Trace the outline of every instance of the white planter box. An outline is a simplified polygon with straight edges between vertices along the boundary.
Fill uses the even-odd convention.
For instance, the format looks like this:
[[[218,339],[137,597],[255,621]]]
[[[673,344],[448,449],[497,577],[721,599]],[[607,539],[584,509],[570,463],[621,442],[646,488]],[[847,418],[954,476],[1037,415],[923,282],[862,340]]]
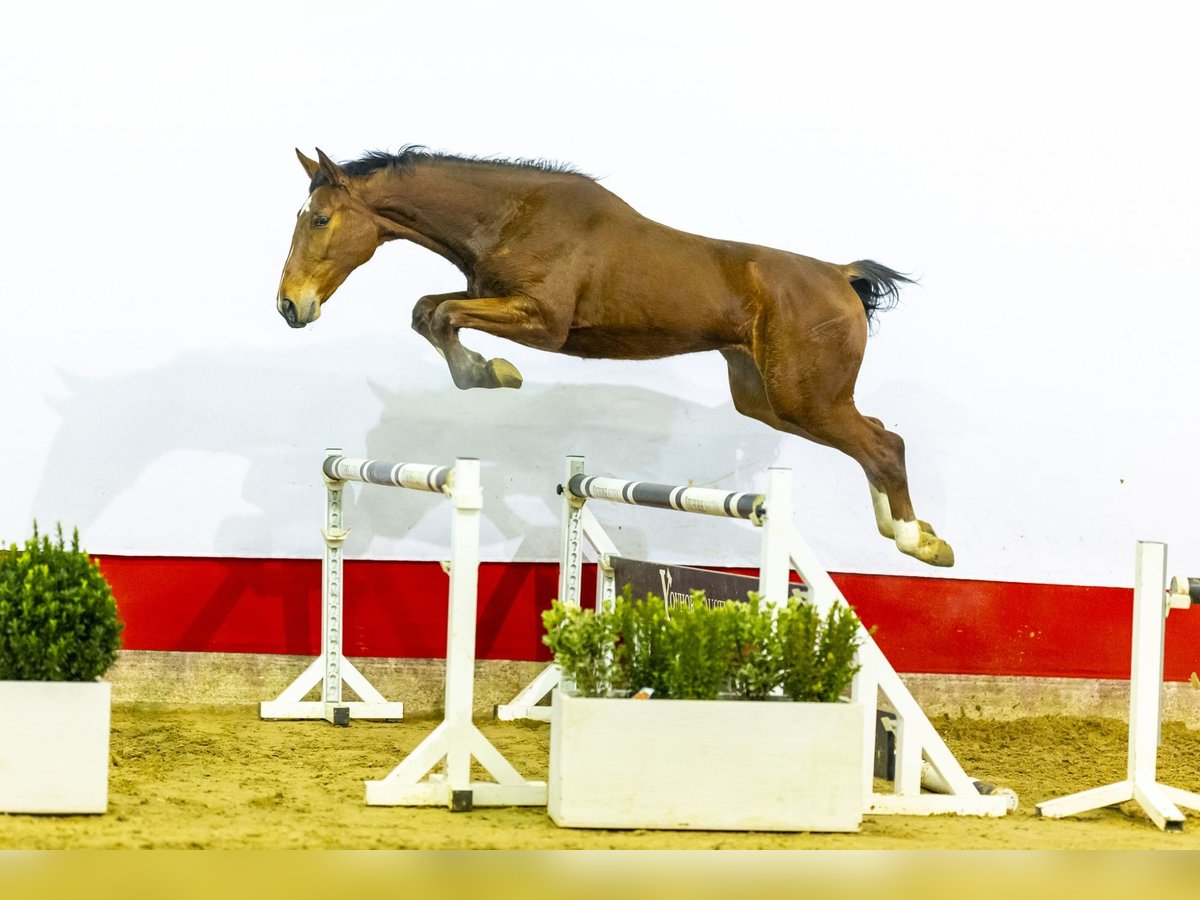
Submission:
[[[66,682],[0,681],[0,813],[102,813],[107,810],[111,692],[110,682]]]
[[[570,827],[777,831],[857,831],[863,808],[863,719],[859,704],[724,701],[596,699],[575,697],[556,690],[552,704],[548,812],[557,825]]]

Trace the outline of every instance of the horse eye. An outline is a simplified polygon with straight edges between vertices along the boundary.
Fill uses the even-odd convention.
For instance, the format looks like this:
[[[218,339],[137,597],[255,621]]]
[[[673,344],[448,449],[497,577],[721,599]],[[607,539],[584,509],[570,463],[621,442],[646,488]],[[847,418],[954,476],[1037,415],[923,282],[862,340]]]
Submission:
[[[319,228],[327,226],[330,220],[328,216],[319,215],[314,217],[313,222],[313,226]]]

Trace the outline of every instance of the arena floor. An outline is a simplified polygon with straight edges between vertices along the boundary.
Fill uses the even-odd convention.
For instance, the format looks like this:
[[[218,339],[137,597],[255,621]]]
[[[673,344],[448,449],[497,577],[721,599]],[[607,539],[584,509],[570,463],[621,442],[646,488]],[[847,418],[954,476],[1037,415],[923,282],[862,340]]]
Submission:
[[[1015,789],[1022,805],[1005,819],[867,817],[856,835],[566,830],[555,827],[543,809],[483,809],[457,814],[443,809],[369,808],[363,803],[364,780],[381,778],[435,725],[434,719],[414,719],[395,724],[358,722],[345,729],[318,722],[262,722],[252,706],[162,708],[145,704],[117,704],[114,709],[109,813],[102,816],[63,817],[0,815],[0,848],[407,848],[610,849],[1200,849],[1200,817],[1182,833],[1163,834],[1132,803],[1064,820],[1043,820],[1035,815],[1036,802],[1122,779],[1125,765],[1125,723],[1116,720],[1044,716],[1000,722],[962,717],[941,719],[935,724],[971,774]],[[521,771],[531,777],[545,777],[548,755],[548,725],[480,722],[485,733]],[[1159,772],[1163,783],[1200,791],[1200,732],[1172,723],[1164,726]]]

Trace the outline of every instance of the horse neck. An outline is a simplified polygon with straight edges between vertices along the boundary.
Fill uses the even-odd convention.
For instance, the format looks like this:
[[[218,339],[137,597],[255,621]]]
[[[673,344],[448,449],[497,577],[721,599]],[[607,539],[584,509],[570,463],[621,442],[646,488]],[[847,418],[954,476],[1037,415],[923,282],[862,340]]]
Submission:
[[[363,192],[364,200],[392,229],[387,239],[403,238],[427,247],[468,273],[481,254],[494,244],[501,224],[520,203],[521,197],[530,190],[521,173],[489,168],[481,165],[443,163],[418,165],[406,170],[383,172],[369,180]]]

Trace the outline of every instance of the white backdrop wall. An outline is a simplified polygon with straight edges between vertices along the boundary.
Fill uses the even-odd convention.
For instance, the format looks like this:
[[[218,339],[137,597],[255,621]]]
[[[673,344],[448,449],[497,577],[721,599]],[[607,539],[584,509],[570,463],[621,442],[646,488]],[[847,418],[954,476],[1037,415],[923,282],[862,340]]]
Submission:
[[[585,452],[598,472],[744,489],[771,463],[795,467],[798,516],[832,570],[932,575],[876,537],[864,480],[852,461],[737,416],[730,405],[721,358],[713,353],[648,363],[577,361],[466,334],[476,349],[513,360],[527,378],[520,392],[457,392],[439,356],[407,327],[417,297],[462,286],[450,264],[412,245],[390,244],[343,286],[314,326],[292,332],[274,311],[275,288],[306,181],[291,148],[348,158],[413,142],[452,152],[570,160],[651,217],[690,231],[772,245],[839,262],[870,257],[921,277],[871,339],[858,390],[859,406],[905,436],[916,508],[955,544],[959,577],[1087,584],[1126,584],[1136,537],[1170,540],[1175,564],[1200,563],[1194,456],[1200,440],[1196,363],[1200,129],[1194,111],[1198,69],[1184,4],[680,3],[205,4],[26,4],[7,10],[0,34],[0,157],[6,177],[0,219],[0,373],[4,385],[0,538],[21,539],[33,520],[77,524],[93,553],[285,557],[317,555],[322,447],[430,463],[476,454],[486,462],[485,559],[552,559],[558,516],[553,490],[566,452]],[[443,556],[447,509],[423,499],[371,491],[353,500],[351,553],[378,558],[427,559]],[[758,546],[754,531],[637,511],[609,511],[627,549],[678,561],[751,564]]]

